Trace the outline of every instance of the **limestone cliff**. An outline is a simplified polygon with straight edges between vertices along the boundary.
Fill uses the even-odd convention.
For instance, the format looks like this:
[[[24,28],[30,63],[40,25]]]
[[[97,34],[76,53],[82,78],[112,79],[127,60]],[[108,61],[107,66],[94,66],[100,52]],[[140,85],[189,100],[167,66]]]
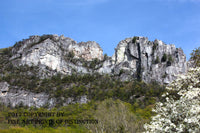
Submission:
[[[54,99],[49,99],[49,97],[48,95],[44,93],[40,93],[36,94],[28,91],[22,90],[19,88],[18,87],[14,88],[10,86],[7,82],[0,82],[0,96],[1,102],[8,106],[16,107],[14,106],[18,105],[23,104],[23,105],[31,107],[32,106],[39,107],[43,106],[48,103],[50,106],[48,107],[52,107],[54,103]]]
[[[183,52],[184,51],[180,48],[176,48],[175,45],[167,45],[163,42],[159,40],[155,40],[154,42],[149,41],[148,38],[144,37],[135,37],[131,38],[128,38],[120,42],[115,50],[115,53],[112,58],[111,64],[110,64],[113,68],[113,72],[117,74],[121,71],[122,79],[126,79],[128,76],[131,77],[143,80],[143,81],[148,82],[155,81],[168,84],[176,78],[176,75],[185,73],[187,70],[187,66],[186,57]]]
[[[103,55],[103,51],[100,47],[98,43],[92,41],[76,43],[73,39],[67,38],[63,36],[51,35],[45,35],[43,36],[31,36],[30,38],[17,43],[12,50],[12,55],[13,55],[10,59],[13,63],[19,65],[40,66],[44,72],[48,67],[51,70],[65,74],[70,74],[75,71],[81,73],[90,73],[95,72],[112,74],[117,75],[123,80],[128,80],[132,78],[135,78],[143,80],[147,82],[155,81],[168,84],[175,79],[177,74],[185,73],[187,70],[186,56],[184,54],[181,48],[176,48],[175,45],[168,45],[158,39],[152,42],[145,37],[136,37],[128,38],[119,42],[114,54],[111,58],[104,59]],[[99,59],[100,63],[92,68],[85,65],[95,59]],[[66,55],[72,57],[74,61],[66,59]],[[80,62],[81,58],[86,62]]]
[[[46,67],[54,71],[59,72],[65,74],[71,74],[74,70],[78,72],[84,73],[88,73],[92,70],[87,70],[80,61],[75,59],[83,59],[86,61],[91,61],[94,59],[103,60],[103,51],[97,43],[92,41],[77,43],[73,40],[69,38],[63,37],[65,36],[49,35],[45,35],[41,36],[31,36],[30,38],[17,43],[13,48],[12,50],[12,54],[13,56],[9,59],[16,65],[17,65],[40,66],[43,71],[46,71]],[[75,62],[71,62],[68,58],[69,56],[75,60],[77,61]]]
[[[44,79],[50,77],[59,73],[64,75],[81,74],[92,74],[96,73],[103,74],[108,74],[115,78],[120,79],[123,81],[136,79],[144,81],[148,83],[152,81],[156,81],[162,84],[167,84],[174,80],[178,74],[187,73],[187,66],[186,57],[181,48],[176,48],[175,45],[168,45],[161,41],[160,40],[150,41],[145,37],[135,37],[127,38],[119,42],[112,57],[103,56],[103,51],[99,45],[99,44],[93,41],[83,42],[78,43],[72,39],[63,36],[53,35],[45,35],[41,36],[32,36],[29,38],[16,43],[13,47],[8,49],[12,51],[4,51],[4,55],[0,57],[1,58],[0,71],[1,72],[0,79],[0,98],[7,106],[10,102],[14,106],[20,104],[21,102],[25,105],[38,107],[46,105],[48,103],[50,107],[55,105],[57,101],[46,93],[33,93],[20,86],[11,86],[6,82],[17,83],[18,81],[8,76],[14,71],[13,68],[16,69],[15,73],[28,76],[31,80],[32,77],[40,79]],[[75,99],[72,97],[68,97],[68,99],[61,99],[61,101],[65,101],[65,105],[78,102],[83,104],[89,100],[85,94]],[[29,68],[24,72],[20,72],[24,68],[20,69],[21,66],[29,66],[31,70],[33,66],[38,68],[33,72],[29,71]],[[28,84],[29,89],[35,89],[43,83],[39,80],[33,80],[38,82],[35,88]],[[49,89],[54,89],[50,87]]]

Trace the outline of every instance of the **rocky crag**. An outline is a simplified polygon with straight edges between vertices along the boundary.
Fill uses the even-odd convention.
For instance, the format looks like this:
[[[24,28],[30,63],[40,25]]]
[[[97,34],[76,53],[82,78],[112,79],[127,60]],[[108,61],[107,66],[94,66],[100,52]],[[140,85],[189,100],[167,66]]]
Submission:
[[[175,45],[168,45],[161,41],[160,40],[150,41],[145,37],[136,37],[128,38],[119,42],[112,57],[110,57],[103,55],[103,51],[99,45],[99,44],[93,41],[83,42],[78,43],[72,39],[56,35],[45,35],[41,36],[32,36],[29,38],[16,43],[13,47],[9,49],[7,59],[13,66],[20,66],[37,67],[38,72],[35,74],[38,78],[43,79],[55,75],[59,73],[64,75],[79,74],[91,74],[95,73],[112,75],[114,77],[124,81],[136,79],[144,81],[148,83],[154,81],[156,81],[162,84],[167,84],[174,80],[178,74],[183,74],[187,72],[187,66],[186,57],[181,48],[176,48]],[[15,87],[9,87],[8,83],[2,81],[0,84],[1,90],[0,98],[7,103],[13,103],[13,107],[21,102],[28,106],[34,105],[38,107],[44,105],[49,101],[52,107],[56,101],[53,99],[49,99],[45,93],[34,94],[23,90],[15,89]],[[83,96],[76,101],[73,101],[71,97],[66,103],[82,102],[81,103],[87,102],[87,98]],[[7,74],[1,74],[2,79]],[[1,67],[1,71],[6,68]],[[32,72],[26,72],[31,74],[34,75]],[[2,62],[1,66],[5,65]]]
[[[136,37],[132,38],[128,38],[120,42],[115,50],[115,54],[113,55],[112,60],[114,62],[113,67],[114,73],[119,73],[123,70],[124,74],[122,74],[122,79],[128,75],[135,78],[140,79],[146,82],[156,81],[162,84],[167,84],[174,80],[178,74],[184,74],[187,70],[187,66],[186,57],[183,52],[184,51],[180,48],[176,48],[175,45],[167,45],[163,42],[159,40],[155,40],[154,42],[149,41],[148,38],[144,37]]]
[[[160,83],[168,84],[175,79],[177,74],[185,73],[187,70],[187,66],[186,57],[183,52],[181,48],[176,48],[175,45],[167,45],[163,42],[159,40],[155,40],[154,42],[149,41],[147,37],[136,37],[128,38],[119,42],[119,43],[112,58],[109,57],[107,58],[103,56],[103,51],[100,47],[98,43],[90,41],[86,42],[77,43],[73,40],[69,38],[65,38],[64,36],[50,35],[44,36],[32,36],[28,39],[17,43],[12,49],[12,57],[9,59],[16,65],[40,66],[42,70],[46,72],[46,67],[53,71],[59,72],[65,74],[72,74],[72,72],[85,73],[92,73],[94,72],[111,74],[118,75],[123,80],[128,80],[132,78],[140,79],[146,82],[156,81]],[[93,69],[87,66],[92,60],[97,60],[93,66]],[[74,61],[68,59],[70,57],[74,59]],[[101,63],[96,63],[99,61]],[[86,62],[80,61],[82,60]]]

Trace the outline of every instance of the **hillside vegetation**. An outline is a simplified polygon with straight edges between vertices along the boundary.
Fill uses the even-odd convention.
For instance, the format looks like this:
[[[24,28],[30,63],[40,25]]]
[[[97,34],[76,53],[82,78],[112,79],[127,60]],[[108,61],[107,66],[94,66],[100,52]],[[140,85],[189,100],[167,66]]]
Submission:
[[[50,109],[48,104],[40,108],[28,107],[21,104],[15,107],[9,106],[7,107],[2,103],[0,107],[0,116],[1,120],[0,127],[0,132],[5,133],[17,132],[22,133],[35,133],[42,132],[40,133],[51,132],[68,132],[77,133],[94,132],[117,133],[130,133],[143,131],[143,124],[149,121],[152,115],[155,115],[151,110],[154,106],[156,101],[162,101],[161,96],[165,91],[165,86],[157,84],[155,81],[148,84],[140,80],[122,81],[115,77],[115,75],[109,75],[96,73],[92,74],[79,74],[75,72],[70,75],[64,75],[60,73],[48,78],[40,78],[39,74],[40,68],[36,66],[29,67],[28,65],[20,66],[13,65],[9,60],[11,56],[11,48],[0,49],[0,82],[5,82],[9,83],[11,89],[15,87],[36,93],[44,92],[49,95],[50,98],[56,98],[56,106]],[[8,112],[55,112],[62,111],[66,114],[62,119],[75,119],[79,120],[90,119],[94,119],[98,120],[98,124],[68,124],[70,125],[52,123],[34,124],[26,125],[28,124],[8,124]],[[66,99],[71,98],[77,99],[82,96],[87,96],[88,102],[83,104],[77,103],[65,105]],[[17,118],[22,121],[29,118],[24,117]],[[57,120],[59,118],[50,117],[49,119]]]

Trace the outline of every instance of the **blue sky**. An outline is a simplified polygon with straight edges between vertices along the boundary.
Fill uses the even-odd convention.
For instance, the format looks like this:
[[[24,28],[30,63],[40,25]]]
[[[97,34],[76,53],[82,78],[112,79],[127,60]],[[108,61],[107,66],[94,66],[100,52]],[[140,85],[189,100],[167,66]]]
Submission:
[[[114,49],[117,45],[119,41],[128,37],[139,36],[143,36],[148,37],[151,41],[158,39],[163,41],[168,44],[175,44],[177,48],[181,46],[188,59],[193,49],[200,46],[200,0],[1,0],[0,9],[0,48],[8,47],[14,45],[15,42],[25,39],[32,35],[54,34],[63,35],[71,38],[78,42],[83,41],[89,41],[89,40],[98,42],[102,48],[104,52],[111,56],[114,52]]]

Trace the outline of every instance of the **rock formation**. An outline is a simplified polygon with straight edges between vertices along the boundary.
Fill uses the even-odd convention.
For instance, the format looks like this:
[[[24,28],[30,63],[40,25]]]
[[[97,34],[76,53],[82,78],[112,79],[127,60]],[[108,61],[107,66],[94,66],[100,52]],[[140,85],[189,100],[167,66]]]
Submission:
[[[40,69],[36,76],[39,78],[46,78],[60,73],[66,75],[70,75],[73,73],[80,74],[93,73],[108,74],[125,81],[135,79],[142,80],[148,83],[154,81],[156,81],[162,84],[167,84],[176,79],[176,75],[186,73],[187,71],[187,66],[186,57],[181,48],[176,48],[175,45],[167,45],[163,42],[159,40],[156,40],[152,42],[145,37],[137,37],[127,38],[119,42],[112,57],[103,56],[103,51],[99,45],[99,44],[93,41],[83,42],[78,43],[72,39],[56,35],[44,35],[42,36],[31,36],[29,39],[23,40],[15,44],[12,48],[11,57],[9,57],[9,61],[15,66],[22,66],[26,65],[30,67],[36,66]],[[11,103],[14,106],[21,103],[28,106],[34,106],[38,107],[43,106],[48,103],[52,107],[55,103],[55,99],[50,99],[48,95],[44,93],[35,94],[24,90],[24,88],[20,89],[19,85],[16,90],[15,87],[10,87],[8,83],[4,82],[0,82],[0,87],[1,91],[0,98],[7,104]],[[76,103],[74,102],[84,103],[88,100],[86,96],[82,96],[78,99],[69,98],[65,103]],[[0,75],[4,78],[4,73]]]
[[[82,73],[91,73],[95,71],[85,67],[83,63],[76,60],[76,63],[66,60],[66,56],[70,56],[75,59],[83,59],[86,61],[91,61],[97,59],[103,61],[101,66],[97,67],[95,72],[111,74],[120,75],[122,80],[127,80],[131,78],[135,78],[143,80],[147,82],[155,81],[168,84],[175,79],[177,74],[185,73],[187,71],[187,67],[186,58],[181,48],[176,48],[175,45],[167,45],[160,40],[156,40],[153,42],[149,41],[147,37],[136,37],[128,38],[124,40],[120,41],[115,51],[114,55],[110,58],[103,60],[103,51],[97,43],[92,41],[86,42],[77,43],[73,40],[69,38],[63,36],[51,35],[46,35],[42,36],[31,36],[30,38],[16,44],[12,49],[13,55],[10,59],[14,64],[23,65],[35,66],[40,65],[42,69],[47,67],[58,72],[65,74],[70,74],[74,71]]]
[[[78,72],[82,72],[87,73],[88,71],[80,65],[75,65],[69,61],[65,60],[65,57],[72,53],[74,57],[78,59],[81,58],[87,61],[90,61],[97,58],[97,59],[102,60],[103,58],[103,51],[100,47],[96,42],[90,42],[92,41],[86,42],[76,43],[75,41],[69,38],[65,38],[64,36],[50,35],[45,35],[43,36],[31,36],[30,38],[17,43],[13,48],[12,51],[13,55],[10,59],[14,64],[21,65],[36,66],[40,65],[41,67],[44,66],[50,68],[51,70],[55,70],[64,74],[71,74],[72,70],[72,69],[76,69]]]
[[[50,98],[48,94],[44,93],[35,93],[25,90],[19,88],[15,86],[11,86],[6,82],[0,82],[0,98],[1,102],[8,106],[14,107],[17,105],[19,105],[31,107],[31,106],[39,108],[40,107],[45,106],[49,108],[51,108],[55,106],[56,104],[56,99],[54,98]],[[88,100],[86,96],[82,96],[78,98],[80,99],[69,98],[65,101],[64,105],[67,106],[68,104],[77,103],[87,103]]]
[[[148,38],[144,37],[135,37],[131,38],[128,38],[124,40],[120,41],[116,49],[115,48],[115,53],[112,57],[109,62],[107,61],[104,63],[103,68],[101,68],[99,72],[105,72],[107,68],[111,68],[110,71],[107,70],[108,73],[112,71],[113,71],[114,74],[120,74],[122,80],[127,80],[128,77],[132,77],[135,78],[140,79],[146,82],[156,81],[160,83],[168,84],[169,83],[175,79],[177,74],[182,74],[186,72],[187,70],[187,66],[186,57],[183,52],[184,51],[180,48],[176,48],[175,45],[167,45],[161,41],[160,40],[156,40],[153,42],[149,41]]]

